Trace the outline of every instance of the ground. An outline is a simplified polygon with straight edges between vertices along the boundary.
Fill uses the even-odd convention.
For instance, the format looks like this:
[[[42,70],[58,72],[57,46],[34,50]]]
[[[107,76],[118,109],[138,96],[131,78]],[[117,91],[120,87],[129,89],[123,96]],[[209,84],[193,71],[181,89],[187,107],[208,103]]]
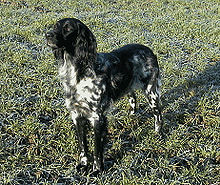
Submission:
[[[220,53],[219,49],[220,39],[220,17],[219,10],[220,4],[218,0],[173,0],[122,0],[118,1],[112,0],[80,0],[76,1],[60,0],[37,1],[27,0],[0,0],[1,29],[0,34],[0,164],[0,184],[128,184],[219,184],[220,147],[219,142],[220,108]],[[51,51],[46,45],[44,33],[50,29],[55,22],[63,17],[72,17],[80,19],[92,30],[97,39],[99,52],[107,52],[129,43],[138,43],[143,44],[151,48],[157,56],[161,70],[162,78],[162,95],[165,138],[158,137],[154,131],[154,120],[146,101],[141,92],[137,92],[139,105],[137,114],[133,115],[128,114],[130,108],[127,97],[123,98],[114,105],[108,114],[109,126],[108,144],[106,148],[106,171],[97,177],[78,173],[75,168],[78,158],[77,141],[75,135],[75,129],[71,121],[69,114],[64,105],[63,91],[57,76],[57,64]]]

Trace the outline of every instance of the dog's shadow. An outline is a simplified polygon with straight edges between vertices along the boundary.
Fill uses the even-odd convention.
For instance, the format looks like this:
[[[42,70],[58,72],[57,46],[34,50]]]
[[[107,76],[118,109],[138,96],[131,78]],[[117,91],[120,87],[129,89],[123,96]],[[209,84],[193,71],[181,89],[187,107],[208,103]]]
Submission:
[[[186,116],[194,117],[194,121],[198,123],[203,121],[204,117],[200,113],[201,109],[199,109],[199,104],[203,102],[212,100],[213,102],[216,98],[216,103],[220,101],[216,96],[220,88],[220,61],[216,61],[210,63],[205,70],[192,77],[185,80],[184,83],[165,92],[162,97],[164,113],[164,118],[167,123],[165,128],[168,134],[180,124],[186,124]],[[220,108],[218,105],[218,109]]]
[[[198,109],[198,105],[200,101],[206,98],[214,100],[219,101],[216,96],[216,92],[220,90],[220,61],[215,61],[210,64],[203,72],[198,73],[198,75],[194,76],[185,80],[183,84],[179,85],[164,92],[162,96],[163,108],[166,111],[163,113],[164,125],[164,130],[163,128],[164,135],[163,140],[166,140],[172,132],[174,130],[181,124],[185,124],[186,116],[187,114],[194,118],[195,124],[203,121],[204,117],[200,114]],[[153,122],[153,115],[147,105],[140,104],[138,112],[143,112],[137,115],[134,115],[134,119],[132,119],[132,116],[126,115],[122,116],[129,118],[130,117],[132,122],[132,126],[127,128],[127,124],[123,125],[120,119],[116,118],[112,120],[116,122],[111,127],[109,132],[108,139],[110,142],[107,147],[107,155],[105,163],[108,170],[112,167],[115,162],[120,162],[123,157],[130,151],[134,149],[136,144],[140,143],[142,137],[134,136],[136,135],[131,133],[135,132],[135,129],[138,133],[139,126],[144,127],[148,130],[145,134],[151,134],[154,125],[146,124],[146,120],[152,119],[151,122]],[[121,110],[116,109],[115,111],[118,115]],[[173,104],[178,104],[177,108],[173,108]],[[118,149],[116,145],[119,144]],[[115,129],[117,131],[112,131]],[[220,109],[220,106],[217,107]]]

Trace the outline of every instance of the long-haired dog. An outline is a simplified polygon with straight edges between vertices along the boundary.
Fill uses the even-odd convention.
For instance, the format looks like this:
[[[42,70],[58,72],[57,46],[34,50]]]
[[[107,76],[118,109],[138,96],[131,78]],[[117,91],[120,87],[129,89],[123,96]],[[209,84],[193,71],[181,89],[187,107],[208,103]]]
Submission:
[[[59,60],[59,75],[63,85],[65,93],[66,105],[70,112],[73,122],[75,125],[78,138],[80,153],[80,160],[78,168],[87,168],[88,164],[88,159],[87,132],[88,128],[92,128],[94,132],[94,144],[93,167],[93,171],[103,171],[104,167],[103,150],[107,127],[107,121],[105,113],[110,104],[126,94],[129,94],[131,106],[134,112],[136,108],[136,99],[134,91],[140,88],[146,96],[152,109],[155,119],[155,128],[156,132],[160,132],[162,126],[160,100],[160,79],[158,62],[156,57],[150,49],[144,45],[134,44],[127,45],[109,53],[97,53],[97,47],[96,40],[92,32],[79,20],[72,18],[65,18],[56,23],[53,30],[46,33],[47,44],[51,47],[57,60]]]

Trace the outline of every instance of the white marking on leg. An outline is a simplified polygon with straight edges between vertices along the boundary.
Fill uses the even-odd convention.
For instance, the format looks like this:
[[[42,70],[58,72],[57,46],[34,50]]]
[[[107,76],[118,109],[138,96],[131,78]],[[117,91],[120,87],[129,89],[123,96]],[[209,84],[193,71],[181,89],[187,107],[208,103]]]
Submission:
[[[83,150],[80,154],[80,161],[81,165],[87,165],[88,163],[88,158],[86,156],[84,151]]]
[[[161,95],[161,91],[160,87],[162,84],[160,79],[157,79],[157,83],[158,83],[156,88],[156,92],[160,98]]]
[[[151,98],[155,100],[158,98],[157,94],[156,94],[152,92],[150,95]]]
[[[133,97],[130,97],[129,100],[130,105],[132,109],[130,113],[133,114],[134,114],[135,110],[135,105],[136,107],[135,101]]]
[[[95,122],[99,120],[99,116],[96,112],[95,110],[94,112],[92,112],[90,117],[88,119],[93,127],[94,127],[95,123]]]
[[[155,119],[155,132],[160,132],[161,128],[161,119],[160,115],[154,115]]]
[[[87,157],[82,157],[80,161],[81,161],[81,164],[86,166],[88,164],[88,160]]]
[[[154,99],[152,99],[149,105],[150,105],[151,108],[156,108],[156,103]]]
[[[76,111],[72,111],[70,112],[71,116],[72,119],[74,124],[76,125],[76,118],[78,117],[78,113]]]
[[[69,109],[71,108],[71,99],[70,98],[66,98],[65,100],[65,104],[68,110]]]
[[[94,160],[93,165],[93,171],[99,170],[99,168],[96,160]]]
[[[147,87],[147,93],[149,93],[150,92],[153,85],[149,84]]]

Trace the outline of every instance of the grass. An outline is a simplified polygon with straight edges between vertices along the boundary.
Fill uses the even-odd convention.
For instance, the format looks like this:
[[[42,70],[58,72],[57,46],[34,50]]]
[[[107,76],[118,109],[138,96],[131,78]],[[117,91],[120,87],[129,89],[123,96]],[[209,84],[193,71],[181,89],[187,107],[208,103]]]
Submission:
[[[147,0],[143,1],[125,0],[118,1],[110,0],[75,1],[59,0],[48,1],[14,0],[0,0],[1,29],[0,36],[0,160],[0,184],[163,184],[219,184],[219,174],[220,152],[219,145],[220,103],[220,56],[219,47],[220,41],[219,2],[215,0],[189,0]],[[167,139],[159,139],[153,131],[153,118],[142,94],[138,92],[139,110],[142,114],[128,115],[129,104],[126,97],[115,104],[114,110],[108,114],[109,126],[109,140],[106,153],[106,163],[109,167],[105,172],[96,178],[91,176],[77,173],[75,169],[78,155],[75,131],[68,113],[64,106],[63,93],[62,88],[57,77],[57,66],[51,51],[46,45],[44,35],[56,21],[65,17],[74,17],[83,21],[96,34],[98,45],[98,50],[106,52],[129,43],[140,43],[149,46],[158,57],[163,79],[162,96],[164,121]]]

